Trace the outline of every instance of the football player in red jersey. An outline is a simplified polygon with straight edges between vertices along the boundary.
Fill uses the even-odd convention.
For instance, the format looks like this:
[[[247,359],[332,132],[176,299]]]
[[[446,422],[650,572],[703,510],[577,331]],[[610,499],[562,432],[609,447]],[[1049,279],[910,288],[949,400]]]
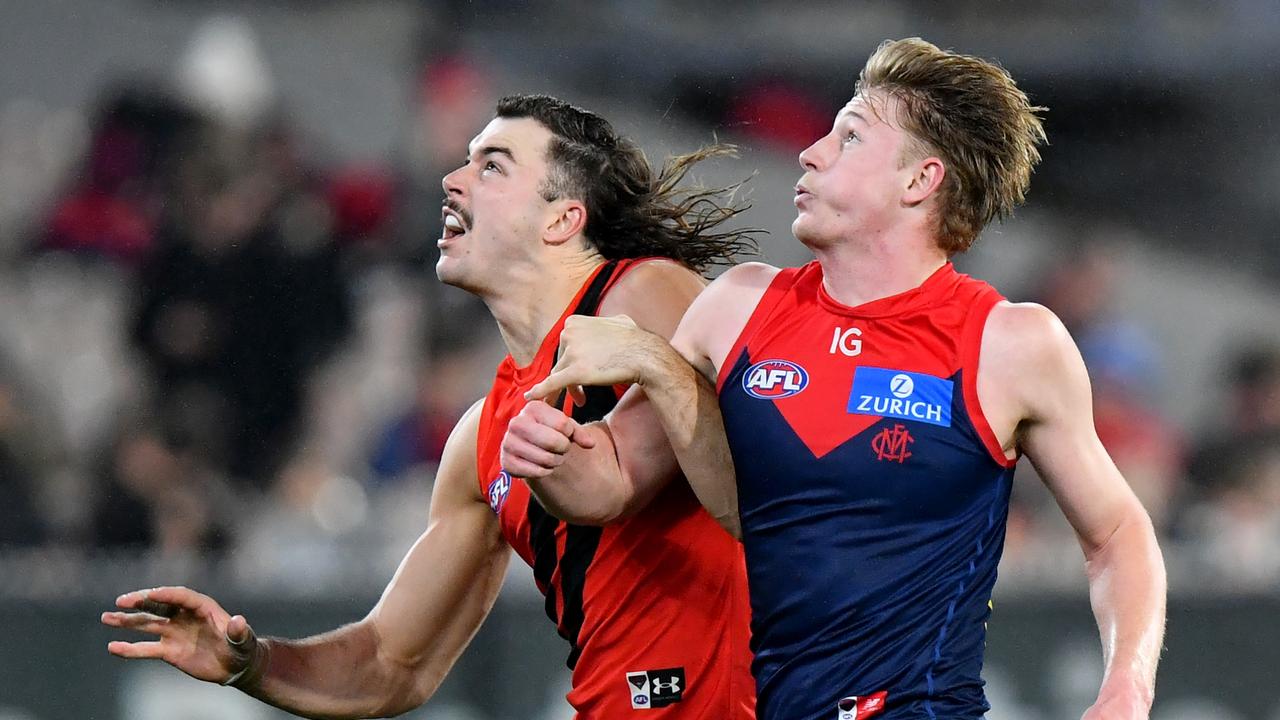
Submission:
[[[1089,380],[1079,352],[1059,320],[1043,306],[1005,301],[991,286],[953,271],[949,257],[968,248],[990,219],[1007,216],[1023,199],[1044,138],[1038,111],[1002,68],[910,38],[884,43],[867,61],[853,99],[837,114],[832,130],[801,153],[793,233],[818,259],[801,269],[748,264],[726,271],[693,303],[670,345],[623,318],[575,319],[563,331],[561,359],[549,378],[529,394],[534,398],[577,386],[628,381],[636,385],[604,423],[578,424],[533,401],[511,425],[504,443],[504,466],[559,497],[557,510],[572,518],[587,498],[631,511],[663,484],[678,462],[707,509],[745,542],[753,610],[753,643],[761,718],[878,717],[885,718],[978,718],[987,710],[980,677],[987,604],[1003,542],[1013,465],[1022,453],[1032,461],[1078,535],[1103,648],[1105,678],[1085,720],[1139,720],[1149,715],[1165,618],[1166,573],[1150,519],[1099,442],[1093,424]],[[658,453],[653,437],[665,431],[674,452]]]
[[[568,699],[582,718],[648,717],[696,720],[753,718],[754,688],[749,672],[747,595],[741,547],[718,527],[683,482],[667,486],[651,506],[625,517],[605,511],[568,524],[548,515],[523,480],[501,471],[497,452],[508,422],[525,404],[523,394],[552,368],[563,323],[572,314],[627,314],[648,331],[668,338],[705,280],[693,269],[727,261],[750,244],[750,234],[720,229],[739,209],[717,203],[718,192],[680,190],[677,185],[693,163],[724,151],[720,146],[673,159],[656,175],[638,148],[597,115],[545,96],[516,96],[500,100],[496,117],[470,144],[465,163],[443,179],[445,197],[438,277],[485,300],[511,353],[499,368],[491,393],[468,410],[451,434],[435,480],[427,527],[366,619],[322,635],[297,641],[256,636],[243,616],[230,614],[211,598],[187,588],[167,587],[131,592],[116,599],[121,611],[103,613],[104,624],[159,636],[149,642],[111,642],[107,649],[122,658],[160,658],[198,679],[227,684],[290,712],[317,717],[381,717],[405,712],[430,698],[492,607],[512,549],[532,566],[550,618],[569,643],[573,683]],[[616,403],[619,392],[611,388],[562,407],[582,421],[600,418]]]

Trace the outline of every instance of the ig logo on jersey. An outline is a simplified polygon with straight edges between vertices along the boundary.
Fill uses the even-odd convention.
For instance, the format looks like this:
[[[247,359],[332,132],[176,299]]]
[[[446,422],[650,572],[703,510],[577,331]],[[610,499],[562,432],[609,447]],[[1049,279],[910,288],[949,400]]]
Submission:
[[[760,399],[775,400],[795,395],[804,390],[810,380],[807,371],[796,363],[779,359],[771,359],[756,363],[747,370],[743,377],[743,388],[750,396]]]
[[[487,491],[487,496],[489,504],[495,514],[499,513],[504,505],[511,486],[511,477],[504,469],[490,484]]]

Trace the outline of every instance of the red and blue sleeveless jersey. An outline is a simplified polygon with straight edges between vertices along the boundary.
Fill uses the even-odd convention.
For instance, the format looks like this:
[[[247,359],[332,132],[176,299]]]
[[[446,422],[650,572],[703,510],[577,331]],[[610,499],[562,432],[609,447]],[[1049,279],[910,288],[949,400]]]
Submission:
[[[748,569],[759,718],[773,720],[944,718],[980,718],[987,711],[981,671],[990,596],[1002,550],[1013,469],[978,406],[976,375],[982,330],[991,308],[1003,298],[987,284],[956,272],[949,262],[914,290],[854,307],[841,306],[824,291],[819,263],[780,271],[760,301],[722,366],[717,389],[738,478],[739,508]]]
[[[478,433],[478,482],[500,524],[503,537],[532,568],[539,589],[545,594],[545,612],[570,645],[567,665],[574,671],[568,700],[582,720],[633,718],[637,720],[752,720],[756,697],[750,672],[749,609],[742,547],[705,512],[684,479],[674,481],[641,511],[601,528],[562,522],[545,511],[522,478],[513,478],[500,467],[500,446],[510,420],[525,407],[523,393],[548,375],[555,362],[564,321],[570,314],[594,315],[612,283],[640,261],[626,260],[603,264],[579,291],[528,366],[519,367],[509,355],[501,363],[481,415]],[[625,388],[586,388],[586,403],[576,408],[562,400],[565,411],[582,423],[600,419],[613,408]]]

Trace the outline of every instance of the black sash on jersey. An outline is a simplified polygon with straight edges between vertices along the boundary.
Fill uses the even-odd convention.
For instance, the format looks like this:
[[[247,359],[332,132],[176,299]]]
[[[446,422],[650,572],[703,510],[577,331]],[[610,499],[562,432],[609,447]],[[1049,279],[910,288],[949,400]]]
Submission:
[[[566,539],[563,556],[557,554],[556,531],[561,521],[547,513],[535,497],[531,496],[528,504],[527,515],[530,527],[530,541],[534,556],[533,571],[539,585],[546,588],[545,609],[549,618],[556,623],[559,634],[570,642],[571,648],[566,665],[573,670],[581,653],[578,638],[584,618],[583,595],[587,571],[595,555],[603,528],[564,523]],[[585,387],[585,404],[573,408],[571,415],[576,422],[585,423],[602,419],[618,402],[612,387]],[[609,261],[596,275],[571,314],[592,316],[596,314],[605,291],[618,271],[618,261]],[[557,589],[551,581],[557,566],[561,572],[560,589],[563,593],[563,613],[557,616]],[[562,391],[554,405],[563,408],[567,393]],[[558,361],[559,348],[558,344],[553,362]]]

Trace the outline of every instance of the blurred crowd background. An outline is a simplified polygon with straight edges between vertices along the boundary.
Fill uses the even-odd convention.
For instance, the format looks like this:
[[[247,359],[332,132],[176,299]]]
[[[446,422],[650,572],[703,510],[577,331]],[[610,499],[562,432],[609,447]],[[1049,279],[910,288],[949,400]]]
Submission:
[[[551,2],[156,2],[152,0],[0,0],[0,348],[0,599],[106,603],[135,584],[187,583],[240,597],[371,603],[424,522],[434,467],[452,423],[486,389],[503,351],[484,306],[434,280],[441,176],[455,166],[503,93],[548,91],[600,112],[646,147],[652,161],[717,140],[739,144],[742,155],[696,173],[709,186],[745,179],[743,224],[768,228],[762,259],[788,265],[809,259],[789,233],[797,153],[822,133],[851,93],[860,64],[882,38],[914,35],[1002,62],[1047,114],[1048,145],[1027,206],[956,263],[1017,299],[1045,303],[1070,327],[1090,368],[1099,435],[1157,523],[1176,597],[1218,605],[1274,601],[1280,590],[1280,152],[1274,138],[1280,101],[1280,8],[1268,0],[1180,1],[815,3]],[[1027,464],[1019,470],[997,602],[1065,602],[1088,620],[1078,546]],[[1209,692],[1168,711],[1167,718],[1280,718],[1280,698],[1216,701]],[[47,720],[57,713],[0,686],[0,717]],[[1074,701],[1035,697],[1011,717],[1066,718]],[[498,716],[462,696],[450,711],[461,718]],[[509,582],[510,605],[528,605],[532,582]]]

